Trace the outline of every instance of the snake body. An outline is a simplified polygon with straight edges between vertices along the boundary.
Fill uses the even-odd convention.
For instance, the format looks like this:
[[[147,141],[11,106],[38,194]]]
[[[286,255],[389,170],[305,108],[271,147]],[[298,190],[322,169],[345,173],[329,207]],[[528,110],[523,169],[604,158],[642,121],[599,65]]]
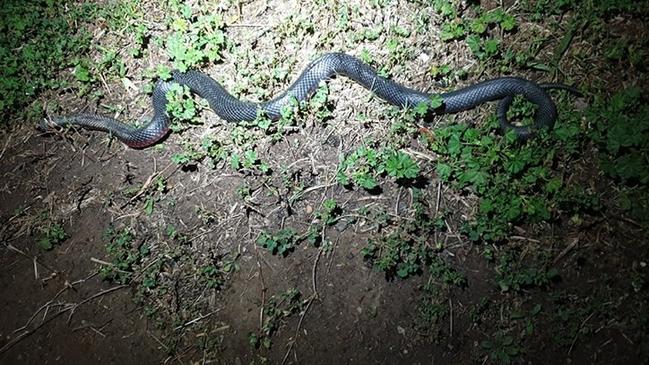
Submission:
[[[291,104],[295,98],[299,102],[306,100],[314,93],[320,81],[328,79],[336,75],[343,75],[353,80],[389,103],[403,108],[416,106],[421,103],[429,102],[434,95],[409,88],[378,75],[375,69],[355,57],[342,53],[328,53],[313,61],[285,91],[271,100],[258,103],[240,100],[233,96],[212,78],[200,72],[190,70],[186,72],[172,71],[172,81],[158,81],[154,88],[152,100],[154,109],[154,115],[150,122],[141,128],[135,128],[108,117],[86,114],[54,117],[52,121],[54,125],[62,126],[70,124],[108,132],[130,147],[141,148],[154,144],[168,133],[170,122],[166,112],[167,99],[166,95],[173,82],[188,86],[190,90],[208,101],[209,105],[219,117],[230,122],[253,121],[261,110],[272,121],[280,118],[282,108]],[[498,115],[502,128],[512,128],[519,138],[526,139],[538,128],[552,128],[557,117],[556,106],[545,90],[551,88],[574,89],[560,84],[538,84],[519,77],[502,77],[485,81],[455,91],[439,94],[443,102],[442,106],[433,112],[437,114],[454,113],[470,109],[489,101],[501,100]],[[515,95],[520,95],[537,105],[534,128],[514,126],[507,121],[506,113]],[[50,125],[41,125],[44,129]]]

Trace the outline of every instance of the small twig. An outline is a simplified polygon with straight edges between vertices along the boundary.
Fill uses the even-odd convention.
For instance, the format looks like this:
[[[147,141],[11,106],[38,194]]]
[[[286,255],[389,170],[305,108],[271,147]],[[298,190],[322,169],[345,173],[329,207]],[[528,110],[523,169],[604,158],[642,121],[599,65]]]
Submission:
[[[434,218],[437,218],[437,213],[438,215],[441,199],[442,181],[440,180],[437,187],[436,202],[434,213]]]
[[[317,285],[317,276],[317,266],[323,250],[319,248],[312,270],[312,286],[313,294],[312,294],[314,298],[318,298]]]
[[[5,153],[8,146],[11,140],[13,135],[11,134],[10,133],[4,146],[4,147],[0,153],[0,158],[1,160],[4,155],[4,153]]]
[[[154,158],[154,171],[147,179],[140,190],[126,203],[119,208],[122,209],[136,200],[145,193],[155,178],[164,173],[168,168],[174,164],[173,162],[169,163],[164,169],[159,172],[156,171],[155,162]],[[176,171],[179,168],[177,167]]]
[[[454,324],[453,317],[453,304],[451,299],[449,296],[449,323],[449,337],[453,337],[453,322]]]
[[[593,312],[582,322],[576,332],[568,352],[568,355],[570,355],[577,340],[579,335],[579,333],[586,323],[587,322],[595,315],[595,312]]]
[[[21,250],[10,244],[5,244],[5,248],[6,247],[10,250],[15,252],[25,257],[33,260],[40,265],[48,270],[53,273],[56,273],[57,271],[52,269],[46,265],[39,261],[37,259],[35,256],[30,256]]]
[[[409,148],[408,147],[405,151],[409,154],[413,155],[420,158],[425,159],[429,161],[434,162],[438,160],[436,158],[432,156],[419,151],[414,150]]]
[[[166,345],[152,333],[149,331],[147,331],[147,335],[148,334],[166,350],[164,351],[168,351],[169,349],[167,345]]]
[[[242,27],[257,28],[261,28],[265,26],[266,25],[260,24],[253,24],[241,23],[237,23],[235,24],[229,24],[228,27]]]
[[[576,247],[580,240],[578,236],[572,240],[572,241],[565,249],[560,252],[554,260],[553,263],[555,265],[568,253]]]
[[[90,260],[91,261],[105,266],[109,266],[114,270],[121,273],[130,274],[131,274],[132,276],[133,272],[122,270],[118,268],[117,268],[115,264],[91,257]]]
[[[302,191],[298,192],[293,195],[288,199],[289,203],[291,203],[300,198],[308,193],[319,189],[326,188],[336,185],[336,183],[329,183],[325,184],[313,186],[312,186]]]
[[[400,199],[402,192],[403,188],[401,187],[399,187],[399,190],[397,194],[394,210],[395,210],[395,215],[399,215],[399,209]]]
[[[174,331],[176,331],[185,327],[189,326],[202,320],[211,316],[217,312],[219,311],[217,310],[216,310],[212,312],[207,314],[208,315],[201,315],[198,317],[181,325],[174,328]]]
[[[65,305],[66,307],[47,319],[42,321],[39,325],[32,329],[25,329],[43,309],[48,310],[50,306],[62,306],[66,304],[54,304],[50,301],[42,306],[31,316],[26,325],[15,331],[17,332],[24,328],[25,331],[12,340],[5,344],[0,350],[0,354],[4,353],[16,344],[28,336],[35,332],[40,328],[54,319],[66,312],[70,312],[69,321],[76,308],[94,299],[120,289],[129,286],[127,285],[121,285],[99,292],[87,298],[76,304]],[[64,290],[68,288],[67,286],[63,289],[54,297],[56,298]]]
[[[101,331],[97,329],[93,326],[89,327],[89,328],[101,336],[105,338],[107,336],[101,332]]]
[[[259,326],[261,332],[263,328],[264,313],[265,301],[266,290],[265,283],[263,272],[259,259],[259,254],[257,249],[257,245],[253,245],[255,251],[256,261],[257,266],[259,271],[262,295],[262,300],[260,309],[259,320]]]
[[[35,280],[38,280],[39,276],[38,271],[38,264],[35,256],[33,259],[33,266],[34,270]]]
[[[298,340],[300,332],[301,327],[304,319],[310,307],[314,300],[318,298],[318,295],[316,285],[316,280],[317,266],[323,250],[319,249],[312,270],[312,288],[313,292],[311,296],[307,299],[307,303],[305,309],[301,314],[300,319],[296,328],[294,339],[289,346],[285,355],[282,362],[282,365],[286,363],[287,359]]]
[[[316,297],[312,296],[307,300],[307,304],[303,313],[301,314],[300,319],[296,328],[295,334],[295,338],[294,339],[289,346],[283,359],[281,364],[284,365],[286,362],[298,339],[300,330],[304,319],[309,309],[315,298]]]
[[[68,322],[69,322],[76,309],[77,308],[82,305],[92,300],[104,295],[108,294],[112,292],[123,288],[128,287],[129,286],[124,284],[125,285],[119,285],[109,289],[104,290],[93,295],[72,306],[70,310],[71,310],[70,317],[69,315]]]
[[[30,330],[26,330],[15,338],[10,341],[3,346],[0,350],[0,354],[2,354],[11,348],[19,342],[33,333],[43,326],[59,316],[64,313],[68,309],[64,309],[40,324],[36,327]]]
[[[518,236],[510,236],[510,239],[524,241],[528,241],[534,243],[540,243],[541,241],[536,239],[528,238],[530,237]]]

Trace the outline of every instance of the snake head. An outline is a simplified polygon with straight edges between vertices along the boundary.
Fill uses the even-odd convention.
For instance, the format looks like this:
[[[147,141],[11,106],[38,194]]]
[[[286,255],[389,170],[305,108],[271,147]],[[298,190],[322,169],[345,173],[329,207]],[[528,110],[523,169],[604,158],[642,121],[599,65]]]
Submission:
[[[57,127],[59,127],[63,124],[65,124],[65,121],[63,117],[59,117],[57,116],[55,117],[49,118],[45,118],[38,123],[35,127],[38,131],[45,132],[51,131]]]

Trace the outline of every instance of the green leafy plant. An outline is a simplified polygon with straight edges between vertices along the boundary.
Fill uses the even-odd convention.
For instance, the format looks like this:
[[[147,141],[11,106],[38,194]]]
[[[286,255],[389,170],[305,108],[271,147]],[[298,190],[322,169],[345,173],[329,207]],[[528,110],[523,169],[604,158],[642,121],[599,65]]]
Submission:
[[[289,254],[299,242],[299,239],[295,230],[289,228],[285,228],[274,234],[263,232],[261,234],[257,240],[258,245],[266,249],[273,254],[279,254],[285,256]]]
[[[419,167],[415,161],[408,155],[401,151],[389,151],[385,160],[385,170],[389,175],[399,179],[415,179],[419,174]]]
[[[284,292],[270,297],[263,309],[264,316],[264,322],[260,333],[251,332],[248,336],[249,343],[256,348],[262,347],[268,349],[272,346],[272,337],[279,329],[283,321],[289,317],[301,311],[304,305],[301,299],[301,292],[295,288],[290,288]]]
[[[630,88],[616,94],[609,100],[597,100],[595,105],[588,112],[588,117],[595,121],[595,130],[591,135],[602,151],[600,158],[602,169],[611,177],[630,183],[636,182],[645,185],[649,185],[649,154],[646,149],[649,145],[649,106],[643,96],[643,92],[638,88]]]
[[[385,273],[388,278],[395,277],[404,278],[423,273],[427,267],[436,280],[442,279],[445,284],[452,282],[459,286],[463,276],[453,274],[453,270],[444,264],[436,255],[436,244],[430,242],[431,237],[435,237],[435,232],[439,227],[427,211],[427,206],[420,191],[413,189],[413,204],[414,216],[409,220],[400,224],[396,228],[377,238],[370,239],[367,244],[361,251],[365,259],[371,262],[374,268]]]
[[[146,194],[144,196],[144,210],[147,215],[152,215],[156,202],[160,201],[162,194],[167,193],[167,182],[163,176],[159,175],[153,180],[152,187],[148,189]]]
[[[166,95],[168,102],[166,106],[167,111],[176,121],[183,122],[193,122],[197,116],[197,112],[196,105],[187,86],[182,86],[176,83],[173,83]],[[174,129],[179,132],[183,127],[179,124],[176,123]]]
[[[335,224],[338,220],[338,218],[342,211],[335,199],[326,199],[323,203],[321,209],[315,214],[318,219],[325,225],[329,226]]]
[[[165,48],[175,68],[183,72],[206,61],[213,62],[221,59],[221,51],[225,45],[224,22],[219,14],[195,14],[190,4],[171,0],[170,5],[171,16],[167,17],[169,29],[173,32],[164,39]]]
[[[425,331],[432,329],[437,323],[448,315],[449,311],[448,302],[445,293],[433,282],[428,282],[422,288],[422,293],[419,298],[419,302],[417,307],[419,320],[416,325],[418,329]]]
[[[100,274],[103,279],[123,284],[129,283],[132,277],[133,269],[145,256],[149,255],[149,246],[137,242],[133,233],[128,229],[118,230],[110,228],[104,232],[104,240],[107,241],[106,246],[106,250],[111,259],[110,265],[103,265],[100,269]]]
[[[514,134],[510,132],[503,137],[494,137],[491,132],[495,124],[495,118],[490,124],[477,128],[461,125],[455,125],[437,129],[432,138],[428,137],[424,140],[440,157],[436,167],[437,175],[444,181],[448,181],[458,188],[474,191],[480,198],[478,214],[465,224],[463,230],[473,240],[499,241],[505,239],[514,225],[552,220],[557,213],[584,210],[584,205],[568,203],[569,193],[572,187],[565,183],[562,173],[553,168],[556,164],[569,159],[585,144],[584,135],[579,126],[579,117],[576,115],[562,121],[561,125],[549,134],[540,131],[535,139],[525,144],[519,144]],[[528,111],[523,107],[523,112],[526,116]]]
[[[33,112],[36,108],[28,108],[43,91],[66,87],[83,88],[82,84],[93,80],[89,59],[92,36],[83,25],[92,23],[98,18],[112,19],[111,15],[121,11],[119,4],[103,6],[87,3],[80,6],[69,7],[66,3],[50,1],[42,3],[7,0],[0,8],[0,92],[3,96],[0,102],[0,114],[3,122],[25,117],[42,117],[40,113]],[[61,69],[76,68],[75,73],[78,83],[72,80],[59,77],[58,73]],[[70,27],[72,23],[80,26]]]
[[[200,272],[201,276],[206,282],[207,287],[213,289],[218,289],[222,287],[225,281],[221,269],[217,267],[217,266],[213,264],[203,267]]]
[[[500,255],[498,264],[496,267],[496,281],[501,291],[506,292],[521,292],[522,290],[537,287],[546,287],[554,280],[559,279],[559,271],[555,268],[549,268],[532,266],[515,260],[515,255],[513,251],[508,251]]]
[[[341,160],[336,177],[339,183],[343,185],[348,185],[353,182],[367,190],[371,190],[378,186],[376,179],[376,175],[382,172],[379,155],[376,150],[366,147],[361,147]]]
[[[361,147],[349,155],[342,159],[338,168],[337,177],[338,182],[344,185],[356,184],[367,190],[372,190],[378,186],[377,178],[385,173],[398,179],[415,179],[419,174],[419,166],[411,157],[402,151],[396,151],[386,148],[379,151],[375,149],[367,147]]]
[[[502,364],[510,364],[522,351],[521,344],[512,336],[498,332],[491,340],[483,340],[480,344],[482,348],[488,352],[490,358]]]
[[[230,163],[232,168],[237,170],[242,169],[257,169],[263,173],[270,173],[270,168],[267,163],[259,159],[256,151],[251,149],[243,152],[243,154],[232,153],[230,156]]]
[[[38,246],[45,250],[50,250],[55,246],[53,245],[59,244],[69,237],[65,231],[62,225],[56,223],[50,225],[43,229],[43,235],[38,241]]]

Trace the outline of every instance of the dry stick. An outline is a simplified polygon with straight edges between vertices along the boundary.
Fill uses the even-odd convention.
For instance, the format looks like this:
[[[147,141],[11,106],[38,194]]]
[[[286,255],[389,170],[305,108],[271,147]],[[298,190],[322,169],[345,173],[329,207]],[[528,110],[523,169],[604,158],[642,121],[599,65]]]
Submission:
[[[68,320],[69,321],[76,308],[94,299],[122,288],[127,287],[127,285],[120,285],[97,293],[83,300],[79,303],[69,305],[48,319],[43,321],[37,326],[30,330],[26,330],[17,337],[10,341],[1,348],[0,349],[0,354],[4,353],[23,339],[35,332],[43,326],[64,313],[70,311],[70,316]],[[26,325],[21,328],[26,328],[36,315],[45,308],[49,308],[52,304],[49,302],[39,308],[37,312],[33,314]],[[61,293],[61,290],[55,297]]]
[[[33,319],[33,318],[44,306],[46,310],[44,317],[43,315],[43,320],[46,318],[49,307],[54,305],[53,302],[57,298],[68,289],[74,289],[75,285],[82,283],[97,275],[100,272],[96,271],[85,278],[77,280],[71,283],[66,280],[62,289],[57,292],[53,298],[49,300],[46,304],[41,307],[27,323],[26,325],[14,331],[14,333],[19,331],[25,329]],[[47,278],[42,280],[44,281],[48,279]],[[57,304],[60,305],[62,304]]]
[[[72,306],[71,308],[71,312],[68,319],[68,323],[70,321],[75,310],[80,306],[96,298],[112,292],[123,288],[128,287],[128,285],[118,285],[118,286],[108,289],[104,290],[93,295]]]
[[[437,187],[436,202],[434,212],[433,219],[437,219],[437,217],[439,210],[441,198],[441,193],[442,183],[441,179],[438,183]],[[434,232],[434,244],[437,245],[438,236],[438,232],[437,228]]]
[[[571,243],[563,250],[557,255],[553,262],[553,265],[555,265],[566,255],[572,250],[576,247],[580,240],[578,236],[577,238],[573,239]]]
[[[154,157],[153,159],[153,172],[147,179],[140,190],[139,190],[137,194],[132,197],[128,202],[123,205],[123,206],[119,208],[122,209],[134,201],[146,191],[146,190],[152,182],[153,180],[158,174],[156,166],[156,161]],[[167,167],[170,166],[169,164]]]
[[[11,140],[13,135],[11,134],[9,134],[9,135],[3,149],[0,153],[0,158],[1,160],[4,155],[4,153],[5,153],[8,146]]]
[[[436,219],[437,213],[438,215],[440,205],[441,197],[441,192],[442,184],[441,179],[438,184],[437,190],[436,203],[434,212],[434,216]]]
[[[175,331],[191,325],[200,321],[211,316],[220,310],[218,310],[218,309],[205,315],[201,315],[198,317],[174,328]]]
[[[65,304],[58,303],[56,304],[52,303],[60,293],[64,291],[67,287],[57,293],[53,299],[44,304],[35,312],[32,315],[28,320],[25,325],[13,331],[14,334],[21,331],[27,330],[27,328],[35,318],[41,311],[50,307],[51,306],[60,306]]]
[[[316,190],[323,188],[327,188],[335,185],[338,183],[328,183],[326,184],[312,186],[300,192],[298,192],[293,195],[289,198],[289,202],[291,203],[305,195],[310,192]]]
[[[399,208],[400,200],[403,189],[402,187],[399,187],[399,190],[397,195],[394,210],[395,208],[395,215],[398,215],[399,213]]]
[[[68,125],[65,129],[59,128],[57,124],[53,122],[49,114],[45,120],[46,123],[49,128],[45,133],[49,133],[54,134],[61,138],[72,150],[76,154],[77,150],[74,145],[66,136],[63,132],[65,130],[72,130],[78,133],[78,129],[73,125]]]
[[[298,339],[300,330],[304,319],[310,307],[314,300],[318,298],[318,294],[316,288],[316,280],[317,266],[320,258],[322,254],[322,249],[319,249],[312,270],[312,286],[313,294],[307,300],[307,304],[305,309],[303,313],[301,314],[300,319],[296,328],[294,339],[289,346],[281,364],[284,365],[286,362]]]
[[[45,321],[41,322],[38,326],[31,330],[26,330],[18,336],[4,345],[0,350],[0,354],[2,354],[11,348],[23,339],[36,331],[43,326],[59,316],[64,313],[68,309],[64,309],[56,314]]]
[[[34,270],[35,280],[38,280],[39,276],[38,273],[38,264],[35,256],[33,259],[33,266]]]
[[[130,204],[144,194],[151,184],[155,178],[164,173],[168,168],[174,164],[173,162],[169,163],[162,171],[156,173],[155,161],[154,157],[154,171],[147,179],[140,190],[139,190],[137,194],[132,197],[127,203],[123,204],[120,209],[126,208],[125,207]],[[168,176],[170,176],[177,171],[180,165],[178,165],[176,169]]]
[[[320,258],[322,254],[322,249],[319,249],[312,269],[312,288],[313,292],[312,296],[316,299],[318,298],[318,295],[316,282],[317,266]]]
[[[568,352],[568,355],[570,355],[576,342],[578,338],[579,333],[587,322],[595,315],[595,312],[593,312],[581,323],[577,331],[576,332]]]
[[[35,256],[33,257],[30,256],[21,250],[10,244],[5,243],[5,247],[27,258],[32,259],[37,263],[53,273],[56,273],[57,271],[37,260]]]
[[[90,260],[91,261],[98,264],[106,266],[110,266],[112,270],[114,270],[121,273],[133,275],[133,272],[122,270],[118,268],[117,267],[115,264],[91,257]]]
[[[449,327],[450,325],[449,332],[450,330],[449,337],[453,337],[453,304],[451,299],[449,296],[449,314],[450,322]]]
[[[259,255],[258,250],[256,245],[253,245],[255,251],[256,261],[257,266],[259,271],[262,294],[262,304],[261,302],[260,312],[259,317],[260,315],[259,324],[259,330],[262,331],[263,329],[264,312],[266,291],[265,282],[261,265],[259,261]]]

